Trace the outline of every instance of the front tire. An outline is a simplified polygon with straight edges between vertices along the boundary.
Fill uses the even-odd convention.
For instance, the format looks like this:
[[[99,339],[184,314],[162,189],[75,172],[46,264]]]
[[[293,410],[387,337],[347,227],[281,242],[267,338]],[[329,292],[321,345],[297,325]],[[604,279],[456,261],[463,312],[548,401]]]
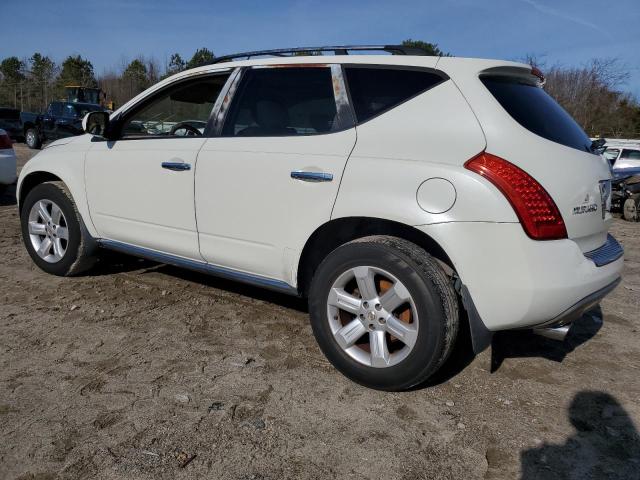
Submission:
[[[41,142],[37,130],[34,128],[29,128],[25,133],[25,142],[30,149],[41,149]]]
[[[313,331],[321,349],[332,364],[347,377],[367,387],[390,391],[405,390],[423,382],[436,372],[451,353],[457,334],[459,321],[458,302],[451,280],[435,259],[417,245],[399,238],[384,236],[372,236],[353,241],[338,248],[328,255],[318,268],[312,281],[309,297],[309,308]]]
[[[95,250],[95,243],[87,231],[83,223],[81,217],[67,188],[62,182],[47,182],[36,186],[27,195],[21,209],[21,223],[23,240],[26,248],[32,259],[37,266],[48,273],[59,276],[69,276],[76,275],[92,267],[96,259],[93,254]]]

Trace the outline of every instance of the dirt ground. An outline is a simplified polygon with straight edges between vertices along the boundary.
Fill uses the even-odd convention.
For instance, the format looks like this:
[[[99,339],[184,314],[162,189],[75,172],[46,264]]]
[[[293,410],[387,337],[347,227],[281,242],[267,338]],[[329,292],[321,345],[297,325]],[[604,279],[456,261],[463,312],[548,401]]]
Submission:
[[[86,276],[74,278],[49,277],[34,266],[23,247],[12,187],[0,201],[0,479],[171,479],[194,478],[229,479],[385,479],[640,478],[640,329],[640,225],[616,220],[612,232],[626,248],[624,281],[599,309],[583,318],[563,344],[522,332],[497,335],[492,348],[475,358],[464,354],[466,343],[463,338],[456,358],[431,385],[405,393],[386,393],[365,389],[347,380],[329,365],[315,344],[302,301],[153,263],[112,255]],[[22,165],[31,153],[19,144],[16,148]]]

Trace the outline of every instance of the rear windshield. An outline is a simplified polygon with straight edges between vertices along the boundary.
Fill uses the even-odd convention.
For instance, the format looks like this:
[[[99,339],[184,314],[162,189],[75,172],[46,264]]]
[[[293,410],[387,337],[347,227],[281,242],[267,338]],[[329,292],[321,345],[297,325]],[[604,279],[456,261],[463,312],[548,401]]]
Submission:
[[[509,114],[522,126],[532,132],[548,140],[583,151],[591,152],[591,141],[585,132],[565,110],[551,97],[542,88],[513,79],[502,77],[481,77],[481,81]]]

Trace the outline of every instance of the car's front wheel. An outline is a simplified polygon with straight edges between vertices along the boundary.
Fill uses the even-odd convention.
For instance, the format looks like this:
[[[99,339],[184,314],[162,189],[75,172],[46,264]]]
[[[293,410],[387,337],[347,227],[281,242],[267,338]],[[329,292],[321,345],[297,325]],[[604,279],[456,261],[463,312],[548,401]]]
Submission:
[[[43,270],[48,273],[61,276],[68,276],[80,273],[91,267],[95,261],[94,251],[95,247],[94,242],[83,225],[82,220],[73,200],[65,185],[61,182],[47,182],[36,186],[27,195],[21,209],[21,225],[24,244],[34,262]]]
[[[437,371],[451,351],[457,334],[459,318],[457,298],[450,279],[435,259],[417,245],[399,238],[384,236],[372,236],[350,242],[336,249],[322,262],[313,278],[309,298],[309,307],[314,334],[323,352],[335,367],[352,380],[369,387],[384,390],[404,390],[421,383]]]

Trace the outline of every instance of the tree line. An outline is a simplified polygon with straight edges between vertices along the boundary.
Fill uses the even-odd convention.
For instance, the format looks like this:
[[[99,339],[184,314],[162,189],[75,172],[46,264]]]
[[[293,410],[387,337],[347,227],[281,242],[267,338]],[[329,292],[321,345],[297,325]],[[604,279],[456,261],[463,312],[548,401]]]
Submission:
[[[186,61],[178,52],[170,56],[163,64],[153,57],[140,56],[97,75],[91,62],[79,55],[69,56],[59,65],[47,56],[37,53],[28,58],[20,59],[14,56],[3,59],[0,63],[0,106],[9,106],[28,111],[43,111],[51,100],[65,98],[64,88],[67,84],[101,88],[118,107],[158,81],[181,71],[210,63],[215,59],[214,53],[206,48],[200,48]],[[633,95],[624,92],[620,89],[629,79],[629,70],[616,59],[594,59],[581,67],[568,67],[560,65],[547,66],[540,58],[529,55],[523,60],[545,71],[546,82],[544,88],[573,116],[589,135],[616,138],[640,138],[640,105]],[[432,55],[449,56],[436,44],[410,39],[403,42],[405,46],[420,47]]]
[[[24,111],[43,111],[50,101],[65,98],[65,86],[76,85],[103,89],[109,101],[113,101],[117,107],[160,80],[183,70],[207,64],[215,59],[214,53],[206,48],[199,48],[189,60],[184,60],[179,53],[173,54],[163,66],[156,58],[140,56],[117,67],[106,70],[98,76],[91,61],[79,55],[70,55],[59,66],[49,57],[37,52],[28,58],[21,59],[15,56],[4,58],[0,63],[0,107],[9,107],[18,108]]]

